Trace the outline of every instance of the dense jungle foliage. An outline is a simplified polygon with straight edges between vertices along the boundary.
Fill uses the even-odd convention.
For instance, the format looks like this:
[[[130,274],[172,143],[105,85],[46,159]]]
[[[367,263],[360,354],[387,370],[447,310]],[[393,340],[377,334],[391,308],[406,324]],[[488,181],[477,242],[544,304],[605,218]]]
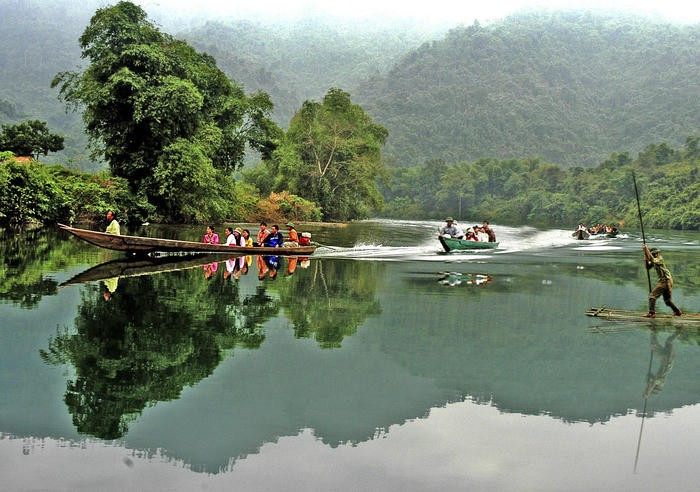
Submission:
[[[648,145],[634,160],[627,152],[615,153],[595,167],[586,169],[580,167],[566,168],[537,159],[480,159],[470,163],[448,164],[442,161],[428,161],[423,165],[410,168],[393,168],[383,191],[386,198],[385,216],[397,218],[442,218],[449,214],[457,218],[484,219],[499,223],[572,226],[583,220],[586,224],[599,223],[637,224],[638,218],[632,173],[636,173],[645,224],[649,227],[700,230],[700,137],[688,137],[682,149],[674,149],[666,143]]]

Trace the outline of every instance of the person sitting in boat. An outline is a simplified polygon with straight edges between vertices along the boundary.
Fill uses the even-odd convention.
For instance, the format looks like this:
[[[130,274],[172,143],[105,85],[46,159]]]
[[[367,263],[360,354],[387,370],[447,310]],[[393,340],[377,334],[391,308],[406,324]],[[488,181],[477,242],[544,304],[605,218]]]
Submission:
[[[489,242],[489,237],[484,228],[485,227],[475,227],[476,234],[479,241],[484,242]]]
[[[579,232],[580,231],[589,232],[587,227],[582,222],[578,224],[578,225],[574,232],[575,233]]]
[[[106,217],[108,225],[106,229],[106,233],[117,235],[120,235],[120,226],[115,216],[115,212],[112,210],[108,210]]]
[[[496,242],[496,237],[495,233],[491,227],[490,229],[489,222],[485,220],[484,219],[482,227],[484,231],[488,236],[488,242]]]
[[[260,225],[260,229],[257,235],[257,240],[254,244],[254,246],[263,246],[264,243],[270,232],[267,228],[267,224],[265,222],[261,222]]]
[[[236,246],[237,244],[236,239],[233,233],[233,229],[230,227],[226,227],[225,229],[226,241],[225,245],[230,246]]]
[[[244,238],[245,242],[245,246],[249,247],[253,246],[253,240],[248,229],[243,229],[242,236]]]
[[[299,237],[294,225],[292,222],[288,222],[286,225],[288,229],[288,235],[286,243],[286,247],[295,247],[299,246]]]
[[[203,242],[209,244],[219,244],[219,237],[212,226],[207,226],[206,233],[203,238]]]
[[[440,234],[444,236],[449,236],[455,238],[462,238],[463,235],[457,228],[454,224],[454,219],[451,217],[446,217],[446,226],[440,229]]]
[[[237,227],[234,231],[230,227],[226,229],[227,236],[226,245],[229,246],[246,246],[245,240],[242,235],[242,229]]]
[[[479,240],[475,233],[473,228],[469,228],[466,232],[464,239],[468,241],[479,241]]]
[[[284,243],[284,239],[283,235],[279,231],[279,225],[272,225],[270,233],[266,238],[264,242],[264,246],[271,247],[282,247]]]

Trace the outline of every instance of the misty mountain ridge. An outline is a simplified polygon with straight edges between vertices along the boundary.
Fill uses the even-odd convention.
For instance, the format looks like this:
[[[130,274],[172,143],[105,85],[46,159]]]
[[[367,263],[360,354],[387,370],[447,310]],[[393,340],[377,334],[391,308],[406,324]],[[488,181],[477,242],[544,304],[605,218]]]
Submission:
[[[166,31],[215,57],[220,68],[248,92],[267,91],[275,105],[274,119],[284,128],[305,99],[320,100],[330,87],[340,87],[390,132],[384,156],[394,165],[416,165],[434,157],[453,163],[483,157],[538,157],[567,165],[594,165],[616,151],[637,152],[652,142],[666,141],[679,146],[687,135],[700,133],[700,27],[655,22],[639,17],[556,12],[519,14],[484,26],[457,27],[445,34],[410,28],[410,24],[394,29],[374,23],[357,30],[307,19],[290,25],[242,21],[204,21],[199,25],[191,18],[178,25],[191,27],[177,33],[166,28],[177,25],[176,11],[161,21]],[[0,4],[0,16],[7,22],[0,34],[0,124],[31,118],[45,120],[53,130],[66,136],[66,150],[47,159],[87,169],[92,168],[84,148],[86,142],[79,115],[68,114],[49,83],[57,73],[86,63],[79,56],[78,39],[99,2],[90,0],[76,8],[72,2],[41,2],[34,0],[6,0]]]
[[[639,17],[603,16],[577,12],[519,14],[485,27],[476,24],[451,30],[442,40],[427,43],[408,54],[388,72],[375,77],[354,92],[357,100],[391,133],[384,153],[400,165],[415,165],[430,159],[442,159],[449,163],[485,157],[506,158],[540,157],[563,165],[594,165],[615,151],[639,151],[651,142],[668,141],[677,145],[700,130],[700,27],[653,23]]]

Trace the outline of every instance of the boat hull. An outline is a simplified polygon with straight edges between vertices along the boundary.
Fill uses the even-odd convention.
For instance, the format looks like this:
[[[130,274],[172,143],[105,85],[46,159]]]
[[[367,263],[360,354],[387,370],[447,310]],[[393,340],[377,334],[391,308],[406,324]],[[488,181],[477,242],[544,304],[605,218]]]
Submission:
[[[280,247],[255,247],[229,246],[218,244],[209,244],[190,241],[186,241],[123,235],[117,235],[77,228],[59,224],[60,228],[89,243],[106,249],[143,254],[158,252],[179,252],[222,253],[232,256],[250,254],[287,255],[311,255],[315,250],[317,246]]]
[[[457,251],[479,250],[488,249],[493,249],[497,247],[499,243],[497,242],[473,241],[469,241],[460,239],[443,237],[444,236],[437,236],[440,242],[446,252]]]

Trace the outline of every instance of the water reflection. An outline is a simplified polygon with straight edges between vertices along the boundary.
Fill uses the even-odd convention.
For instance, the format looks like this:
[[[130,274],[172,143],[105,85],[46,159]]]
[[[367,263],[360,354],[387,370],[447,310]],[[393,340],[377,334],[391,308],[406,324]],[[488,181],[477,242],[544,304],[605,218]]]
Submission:
[[[221,276],[213,277],[215,282],[193,283],[190,271],[179,271],[167,276],[159,275],[128,277],[121,280],[118,292],[115,287],[106,298],[99,285],[87,285],[82,293],[74,331],[65,329],[49,341],[47,349],[41,351],[42,360],[50,364],[71,364],[75,370],[76,378],[68,381],[64,400],[79,432],[106,439],[115,439],[125,434],[129,425],[147,405],[178,398],[183,388],[193,385],[210,374],[227,352],[236,347],[256,348],[265,338],[261,328],[265,321],[277,315],[279,303],[265,293],[265,286],[259,286],[252,295],[241,295],[236,283],[228,282]]]
[[[513,462],[493,472],[508,485],[518,462],[531,463],[532,453],[542,455],[536,463],[567,465],[582,476],[594,473],[593,456],[628,467],[645,387],[654,380],[642,416],[665,415],[653,421],[656,430],[685,410],[689,421],[698,416],[699,331],[648,333],[646,326],[622,326],[592,334],[585,309],[606,303],[631,309],[643,306],[646,296],[638,243],[631,251],[588,253],[564,249],[489,258],[442,266],[409,258],[390,262],[354,261],[342,258],[209,258],[101,263],[44,294],[26,310],[17,301],[0,302],[0,339],[6,354],[0,361],[1,431],[17,436],[46,436],[86,443],[85,433],[103,438],[120,437],[125,447],[214,474],[253,461],[268,449],[306,432],[309,443],[334,456],[326,469],[332,469],[340,453],[355,459],[363,448],[384,446],[398,429],[413,428],[421,436],[425,417],[457,409],[469,409],[435,425],[435,434],[422,443],[422,452],[441,454],[442,438],[461,432],[459,443],[472,443],[457,467],[489,450],[492,463]],[[48,247],[39,257],[24,263],[18,257],[9,271],[47,272],[58,271],[57,280],[75,274],[73,266],[100,263],[94,248],[82,245],[62,268]],[[372,458],[382,468],[392,456],[411,456],[411,466],[422,463],[413,446],[399,440]],[[691,267],[677,294],[693,309]],[[566,434],[558,451],[550,451],[552,433]],[[664,445],[665,437],[645,436],[645,446]],[[296,448],[280,453],[281,462],[305,453]],[[571,444],[586,463],[573,464]],[[442,280],[460,280],[452,288],[438,283]],[[112,278],[119,278],[115,289],[108,288]],[[390,235],[385,223],[375,229]],[[698,264],[689,253],[686,264]],[[558,468],[541,469],[543,476]],[[514,453],[514,440],[523,444]],[[625,431],[614,431],[624,421]]]
[[[650,360],[650,369],[647,375],[647,384],[644,393],[644,398],[660,393],[675,361],[675,353],[673,345],[674,340],[678,337],[679,332],[677,331],[668,336],[662,346],[658,340],[658,332],[655,330],[651,330],[651,360],[655,355],[658,360],[658,366],[656,371],[652,373]]]
[[[118,260],[98,265],[64,282],[63,286],[90,281],[83,289],[74,330],[65,328],[49,341],[47,349],[41,351],[41,357],[48,364],[71,364],[75,370],[75,378],[68,381],[64,399],[78,432],[106,439],[121,438],[146,406],[178,398],[183,388],[194,385],[210,374],[235,347],[258,348],[265,339],[263,324],[284,309],[297,338],[313,338],[324,348],[340,347],[344,337],[351,336],[367,317],[381,312],[376,297],[376,272],[365,264],[345,265],[295,258],[285,260],[292,265],[284,269],[285,259],[278,256],[259,256],[249,261],[257,263],[259,281],[253,293],[244,293],[238,280],[248,272],[248,256],[212,262],[210,257],[175,259],[171,258]],[[293,275],[300,260],[304,275]],[[197,267],[205,272],[197,275]],[[282,280],[273,282],[280,275]]]
[[[474,286],[480,286],[485,285],[493,281],[493,276],[488,274],[476,273],[442,272],[437,282],[448,287],[453,287],[461,285]]]

